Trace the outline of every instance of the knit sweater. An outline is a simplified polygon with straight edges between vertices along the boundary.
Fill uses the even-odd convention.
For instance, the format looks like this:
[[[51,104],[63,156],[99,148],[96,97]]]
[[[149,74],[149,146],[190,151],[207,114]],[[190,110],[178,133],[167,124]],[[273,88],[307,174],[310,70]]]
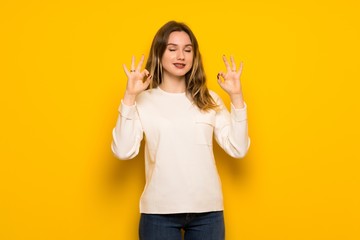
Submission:
[[[119,116],[113,132],[112,151],[119,159],[131,159],[138,155],[141,142],[145,135],[145,166],[146,184],[140,200],[140,213],[156,213],[161,214],[218,211],[223,210],[223,199],[220,179],[216,167],[213,151],[213,136],[219,145],[231,156],[235,158],[242,158],[247,152],[250,145],[250,140],[248,136],[247,115],[247,106],[241,109],[236,109],[231,103],[231,113],[227,110],[219,96],[210,90],[210,93],[215,101],[220,107],[218,111],[212,110],[205,112],[201,111],[184,93],[169,93],[158,87],[141,93],[136,97],[136,102],[132,107],[121,102],[119,109]]]

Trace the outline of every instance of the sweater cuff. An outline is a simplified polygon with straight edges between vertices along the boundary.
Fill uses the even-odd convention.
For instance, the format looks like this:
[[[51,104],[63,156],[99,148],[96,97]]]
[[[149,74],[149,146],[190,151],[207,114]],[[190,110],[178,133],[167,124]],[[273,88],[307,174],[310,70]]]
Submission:
[[[123,100],[121,100],[121,103],[118,109],[119,112],[122,117],[129,119],[135,119],[136,117],[136,102],[135,104],[130,106],[123,103]]]
[[[246,103],[244,103],[244,107],[239,109],[235,108],[235,107],[231,102],[231,115],[234,120],[238,122],[245,121],[247,118],[247,107]]]

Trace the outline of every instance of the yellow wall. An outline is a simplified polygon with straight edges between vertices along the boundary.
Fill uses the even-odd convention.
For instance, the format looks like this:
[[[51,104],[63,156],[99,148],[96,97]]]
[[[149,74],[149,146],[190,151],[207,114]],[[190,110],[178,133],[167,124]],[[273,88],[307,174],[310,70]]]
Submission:
[[[245,98],[248,105],[249,125],[252,145],[246,158],[240,161],[227,157],[217,145],[215,152],[224,190],[227,239],[234,240],[331,240],[360,239],[359,225],[360,219],[359,91],[360,70],[359,25],[360,6],[357,0],[329,1],[234,0],[228,1],[69,1],[7,1],[0,2],[0,80],[1,127],[0,208],[0,239],[87,239],[137,239],[138,217],[138,202],[144,183],[144,170],[142,154],[132,161],[122,162],[114,158],[110,150],[111,132],[117,117],[117,109],[127,81],[120,65],[130,63],[132,55],[148,54],[151,41],[157,29],[169,20],[183,21],[190,25],[198,39],[203,57],[210,88],[218,92],[229,105],[229,99],[216,83],[216,72],[224,70],[221,54],[234,54],[236,59],[244,61],[242,81]]]

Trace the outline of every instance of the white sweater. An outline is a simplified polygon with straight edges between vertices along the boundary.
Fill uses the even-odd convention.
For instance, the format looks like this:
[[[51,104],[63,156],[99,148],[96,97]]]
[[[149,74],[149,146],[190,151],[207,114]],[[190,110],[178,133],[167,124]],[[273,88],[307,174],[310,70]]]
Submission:
[[[213,135],[220,146],[231,156],[235,158],[241,158],[247,153],[250,143],[248,134],[246,104],[243,109],[236,109],[231,103],[231,114],[227,110],[219,96],[210,90],[211,95],[220,107],[220,111],[216,112],[212,110],[206,113],[202,112],[186,97],[185,93],[169,93],[157,88],[145,91],[138,95],[135,106],[128,106],[122,103],[119,109],[119,116],[113,134],[112,151],[120,159],[132,159],[138,154],[143,135],[145,135],[145,160],[146,184],[140,200],[140,213],[157,213],[161,214],[170,213],[206,212],[223,210],[223,202],[221,184],[214,159],[212,143]]]

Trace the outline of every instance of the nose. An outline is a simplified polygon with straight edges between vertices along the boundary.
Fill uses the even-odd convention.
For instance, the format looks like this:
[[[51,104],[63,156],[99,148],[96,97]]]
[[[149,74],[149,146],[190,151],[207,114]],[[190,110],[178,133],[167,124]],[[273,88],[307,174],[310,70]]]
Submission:
[[[184,60],[185,56],[183,52],[184,51],[178,51],[177,59],[180,60]]]

